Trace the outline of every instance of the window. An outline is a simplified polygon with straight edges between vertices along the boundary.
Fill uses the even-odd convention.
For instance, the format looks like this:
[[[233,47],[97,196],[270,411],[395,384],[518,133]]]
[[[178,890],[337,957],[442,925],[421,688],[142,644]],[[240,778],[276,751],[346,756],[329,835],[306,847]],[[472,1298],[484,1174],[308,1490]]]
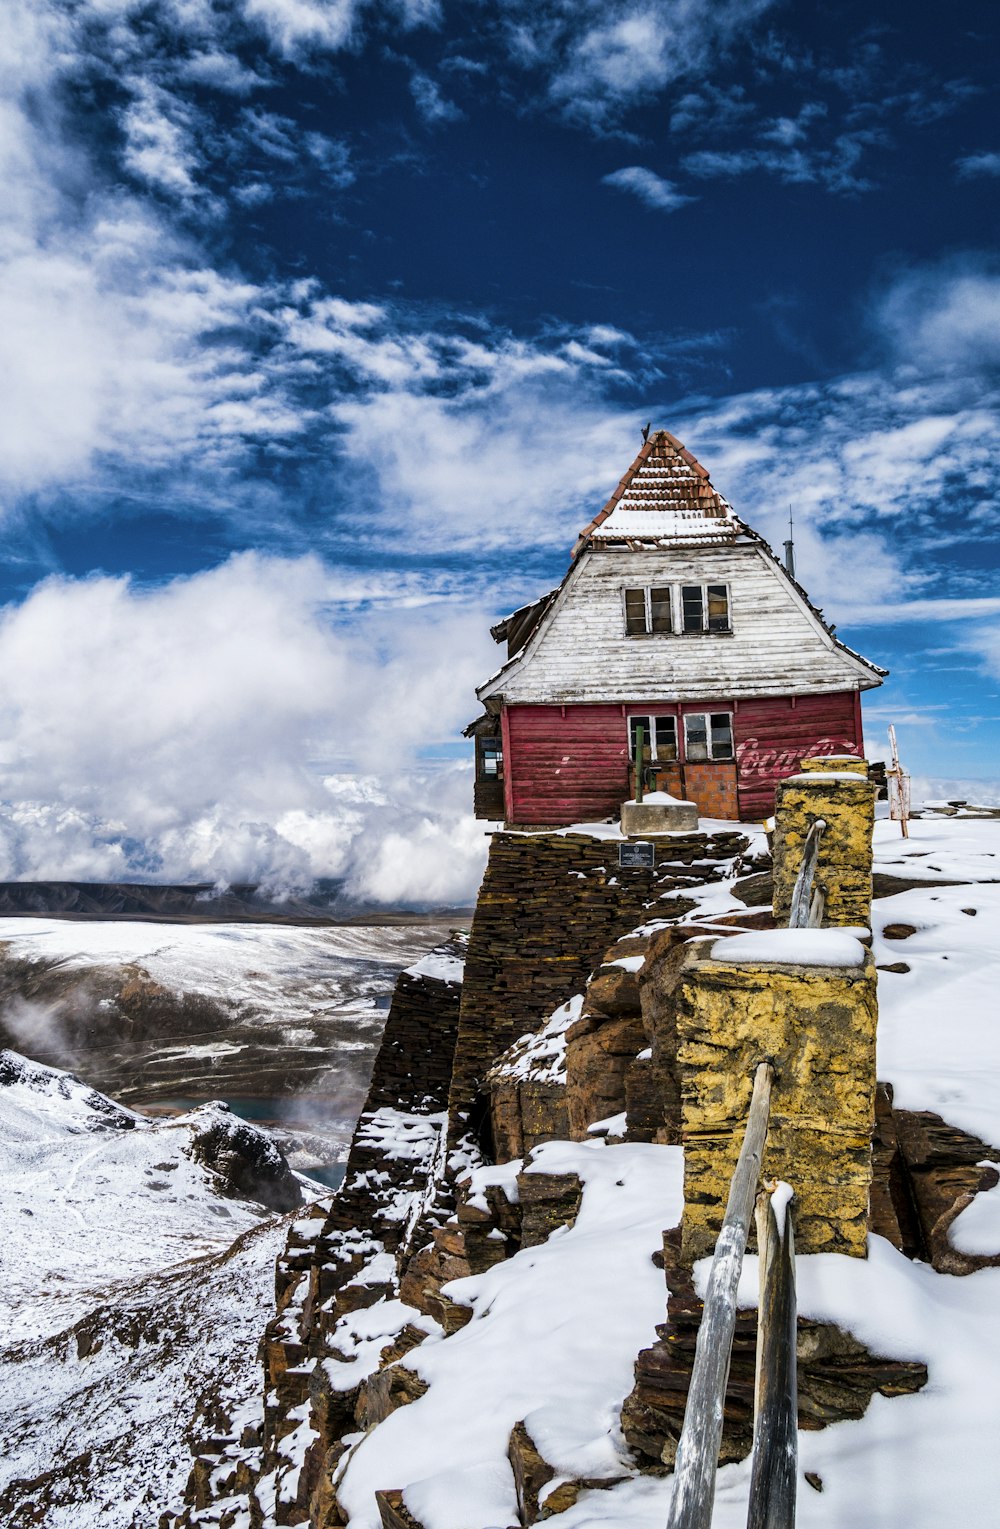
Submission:
[[[731,714],[727,713],[689,713],[684,716],[685,746],[685,757],[688,762],[711,760],[728,760],[734,757]]]
[[[682,633],[727,633],[731,630],[728,586],[724,584],[697,584],[699,585],[629,587],[622,590],[624,608],[626,636],[633,637]]]
[[[706,589],[707,599],[707,627],[709,631],[728,631],[730,626],[728,590],[726,585],[708,585]]]
[[[627,636],[640,636],[652,634],[668,634],[672,632],[672,610],[671,587],[626,587],[624,594],[626,632]]]
[[[678,760],[677,724],[674,715],[633,715],[629,717],[630,740],[630,758],[635,761],[638,744],[637,734],[640,726],[643,730],[643,759],[660,762]]]
[[[503,773],[502,767],[503,761],[502,749],[500,740],[487,737],[477,737],[478,775],[481,780],[491,780],[502,779]]]
[[[682,586],[683,632],[728,632],[730,628],[728,586],[714,585],[692,585]]]

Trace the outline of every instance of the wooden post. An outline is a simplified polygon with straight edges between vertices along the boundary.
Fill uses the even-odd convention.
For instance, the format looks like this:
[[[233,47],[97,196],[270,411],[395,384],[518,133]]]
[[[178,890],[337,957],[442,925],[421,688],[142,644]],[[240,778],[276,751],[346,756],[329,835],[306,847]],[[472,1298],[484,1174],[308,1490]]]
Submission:
[[[764,1302],[763,1295],[767,1279],[767,1270],[774,1251],[774,1239],[772,1235],[775,1227],[775,1221],[770,1206],[770,1197],[777,1184],[776,1179],[765,1183],[757,1193],[755,1208],[755,1216],[758,1250],[758,1271],[759,1289],[757,1338],[755,1360],[754,1414],[754,1432],[755,1438],[761,1409],[761,1376]]]
[[[887,772],[890,801],[890,818],[900,821],[903,838],[909,838],[908,823],[910,803],[909,799],[910,783],[909,776],[904,772],[899,759],[895,728],[891,723],[888,729],[892,758],[892,768]]]
[[[824,819],[818,818],[811,824],[804,843],[801,862],[792,893],[789,920],[789,928],[806,928],[809,924],[812,889],[820,842],[826,823]]]
[[[744,1257],[768,1125],[773,1068],[767,1061],[757,1065],[745,1136],[731,1183],[723,1224],[713,1257],[678,1452],[667,1529],[710,1529],[723,1420],[723,1410],[736,1317],[736,1292]]]
[[[635,799],[637,803],[641,803],[643,799],[643,763],[645,736],[645,730],[642,724],[636,726],[635,782]]]
[[[758,1245],[767,1244],[767,1257],[761,1253],[761,1278],[758,1317],[757,1380],[753,1455],[747,1529],[794,1529],[797,1476],[797,1325],[792,1214],[793,1196],[784,1203],[783,1227],[777,1225],[772,1195],[758,1198]]]

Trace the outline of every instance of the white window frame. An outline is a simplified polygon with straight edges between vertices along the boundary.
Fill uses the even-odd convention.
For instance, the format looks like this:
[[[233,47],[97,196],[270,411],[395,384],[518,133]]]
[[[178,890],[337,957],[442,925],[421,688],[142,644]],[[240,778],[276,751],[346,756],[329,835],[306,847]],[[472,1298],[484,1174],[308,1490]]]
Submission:
[[[733,628],[731,588],[727,581],[717,580],[704,582],[690,581],[622,586],[620,592],[623,627],[626,638],[633,640],[640,637],[661,637],[668,638],[701,635],[723,636],[732,634]],[[669,590],[671,631],[667,632],[653,632],[652,627],[652,592],[653,588]],[[710,588],[725,588],[728,622],[727,628],[715,630],[708,628],[709,610],[708,592]],[[700,629],[686,630],[684,626],[684,605],[683,592],[685,588],[697,588],[701,589],[702,623]],[[642,589],[644,597],[645,615],[645,628],[643,632],[629,633],[626,593]]]
[[[636,637],[671,637],[677,635],[677,586],[671,583],[654,584],[621,586],[621,600],[623,624],[626,637],[633,641]],[[653,588],[669,590],[670,632],[652,631],[652,592]],[[645,617],[645,630],[640,633],[630,633],[628,627],[627,594],[641,589],[644,595]]]
[[[713,751],[711,716],[724,716],[728,717],[730,753],[718,756],[718,762],[730,762],[735,760],[735,742],[733,726],[733,712],[721,709],[715,710],[687,711],[682,714],[683,728],[683,763],[697,764],[716,761],[716,756]],[[707,755],[705,759],[691,759],[688,752],[688,719],[695,717],[703,719],[705,727]]]
[[[627,720],[629,756],[634,760],[634,751],[632,739],[633,722],[639,721],[645,724],[646,741],[650,748],[650,763],[676,764],[680,762],[680,730],[676,712],[668,711],[659,711],[651,713],[629,712]],[[676,753],[674,759],[659,760],[656,750],[656,732],[655,723],[657,717],[671,720],[674,725],[674,741]]]
[[[675,635],[688,636],[703,634],[716,636],[729,634],[733,631],[731,589],[727,581],[721,580],[709,581],[682,581],[674,586],[675,600],[679,619],[673,622]],[[710,588],[725,588],[728,625],[723,629],[712,630],[709,626],[709,607],[708,592]],[[685,588],[701,588],[702,622],[700,629],[686,629],[684,623],[684,592]]]

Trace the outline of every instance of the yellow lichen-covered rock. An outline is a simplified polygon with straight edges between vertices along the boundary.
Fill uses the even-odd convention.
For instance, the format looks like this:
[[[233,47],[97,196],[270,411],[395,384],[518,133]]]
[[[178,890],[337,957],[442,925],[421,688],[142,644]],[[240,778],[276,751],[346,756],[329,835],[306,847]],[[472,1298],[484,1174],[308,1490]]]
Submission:
[[[822,756],[810,756],[802,759],[800,765],[801,771],[810,771],[840,773],[854,773],[865,778],[869,776],[869,764],[865,758],[853,755],[824,755]]]
[[[814,886],[823,890],[825,901],[823,923],[828,926],[863,926],[869,922],[872,891],[872,842],[876,786],[864,775],[846,768],[842,773],[816,769],[788,778],[777,786],[773,854],[773,910],[778,925],[788,923],[794,884],[800,868],[808,830],[818,818],[827,823],[819,847]]]
[[[682,1136],[685,1148],[684,1257],[697,1258],[713,1250],[742,1140],[757,1063],[770,1058],[775,1068],[768,1138],[763,1161],[763,1176],[784,1179],[794,1187],[797,1201],[796,1244],[800,1252],[836,1251],[864,1257],[867,1230],[875,1098],[876,970],[870,954],[858,967],[793,966],[768,962],[742,965],[710,960],[711,943],[704,941],[684,973],[676,997]]]

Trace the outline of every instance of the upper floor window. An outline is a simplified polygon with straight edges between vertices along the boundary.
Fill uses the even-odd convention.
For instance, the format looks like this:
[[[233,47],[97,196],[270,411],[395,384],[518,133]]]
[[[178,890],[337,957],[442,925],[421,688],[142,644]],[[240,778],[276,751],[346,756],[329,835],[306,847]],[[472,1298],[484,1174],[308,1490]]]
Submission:
[[[717,584],[681,586],[683,632],[726,632],[730,630],[729,598],[727,585]]]
[[[624,595],[626,634],[632,636],[655,634],[669,634],[673,631],[671,587],[626,587]]]
[[[731,631],[728,585],[720,584],[688,585],[628,587],[623,590],[623,597],[626,635],[630,637],[656,635]]]

